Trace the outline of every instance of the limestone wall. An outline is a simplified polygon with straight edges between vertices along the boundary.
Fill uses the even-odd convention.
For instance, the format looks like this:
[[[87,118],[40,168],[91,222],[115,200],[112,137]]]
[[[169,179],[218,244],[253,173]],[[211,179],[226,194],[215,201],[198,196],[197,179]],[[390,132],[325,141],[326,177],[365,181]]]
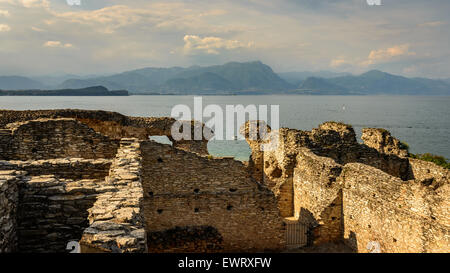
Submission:
[[[168,229],[163,231],[149,232],[148,235],[148,244],[150,253],[191,253],[195,252],[208,253],[213,253],[223,251],[223,239],[219,232],[214,227],[208,226],[189,226],[187,227],[176,227],[172,229]]]
[[[346,243],[359,252],[368,252],[367,245],[371,242],[379,243],[382,252],[450,252],[450,217],[449,210],[450,204],[449,191],[450,187],[448,182],[440,185],[425,185],[417,181],[404,181],[369,166],[355,163],[346,165],[339,180],[344,184],[343,199],[343,211],[344,219],[343,223]]]
[[[293,181],[294,169],[296,165],[296,158],[300,149],[304,145],[308,145],[309,141],[309,134],[303,131],[283,128],[278,131],[278,140],[277,147],[270,150],[264,151],[263,155],[264,161],[264,185],[268,186],[274,193],[277,199],[280,212],[283,217],[290,217],[294,215],[294,190]]]
[[[229,158],[221,159],[201,156],[151,141],[142,142],[143,170],[143,182],[145,194],[144,203],[144,209],[148,232],[162,232],[179,227],[187,227],[210,226],[216,229],[222,238],[223,251],[249,251],[284,248],[284,225],[277,206],[273,193],[252,179],[242,163]],[[203,248],[196,251],[204,251]]]
[[[69,241],[79,241],[83,230],[88,224],[87,218],[88,214],[87,210],[91,207],[97,198],[98,190],[101,186],[101,180],[79,180],[75,181],[70,179],[58,178],[52,175],[43,175],[45,176],[24,177],[19,186],[18,227],[18,246],[20,252],[49,252],[53,253],[58,252],[65,252],[66,246]]]
[[[136,139],[122,139],[120,148],[114,160],[108,177],[106,177],[104,185],[100,189],[101,193],[94,204],[89,210],[89,227],[84,230],[81,242],[82,252],[112,252],[116,253],[133,252],[146,252],[147,248],[145,226],[145,222],[143,212],[143,191],[141,179],[141,174],[142,166],[141,161],[140,142]]]
[[[367,146],[375,149],[381,153],[397,155],[397,156],[404,157],[408,156],[408,152],[406,147],[397,139],[391,136],[390,132],[384,129],[378,128],[364,128],[362,132],[362,136],[361,138]]]
[[[306,149],[302,149],[297,158],[297,165],[294,171],[294,215],[299,221],[308,225],[311,232],[310,243],[317,244],[328,242],[333,242],[341,240],[343,231],[341,225],[342,203],[342,184],[338,179],[343,167],[330,158],[318,156]]]
[[[19,195],[18,188],[17,184],[20,179],[21,173],[13,171],[0,171],[0,253],[7,253],[17,251],[17,210]]]
[[[450,179],[450,169],[445,169],[431,162],[410,158],[409,157],[410,175],[409,179],[416,180],[424,184],[433,185],[439,185],[444,183],[448,183]]]
[[[12,135],[8,144],[3,146],[3,150],[0,155],[0,159],[7,160],[33,160],[71,157],[75,157],[92,159],[99,158],[112,158],[116,154],[118,143],[96,132],[87,126],[73,119],[41,119],[9,124],[5,127],[10,130]]]
[[[71,118],[75,119],[88,126],[98,132],[112,139],[119,140],[122,138],[137,138],[141,140],[148,140],[150,136],[167,136],[173,142],[175,146],[181,149],[206,155],[208,154],[207,145],[207,139],[198,140],[186,141],[175,141],[172,137],[171,129],[176,120],[169,117],[130,117],[114,112],[91,110],[63,109],[59,110],[44,110],[22,111],[0,110],[0,152],[2,148],[2,129],[11,123],[18,123],[39,119],[48,119]],[[195,127],[198,123],[190,121],[185,121],[191,128],[191,133],[194,133]],[[201,128],[211,131],[202,124]]]
[[[59,159],[40,160],[18,161],[0,161],[0,170],[18,170],[26,172],[28,176],[53,175],[60,178],[75,179],[75,180],[82,179],[102,179],[108,175],[112,160],[108,159],[93,159],[71,158],[57,158]]]

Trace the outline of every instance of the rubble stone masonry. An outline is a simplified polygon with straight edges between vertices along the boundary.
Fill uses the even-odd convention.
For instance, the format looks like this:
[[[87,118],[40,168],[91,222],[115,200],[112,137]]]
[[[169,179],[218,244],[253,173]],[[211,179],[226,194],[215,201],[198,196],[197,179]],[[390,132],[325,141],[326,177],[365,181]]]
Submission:
[[[21,174],[14,171],[0,171],[0,253],[5,253],[17,251],[17,210],[19,199],[19,195],[18,188],[17,184]]]
[[[216,229],[223,241],[220,247],[221,251],[250,251],[279,250],[284,248],[284,223],[279,213],[273,193],[251,178],[250,174],[242,163],[229,158],[212,158],[172,148],[171,146],[157,143],[152,141],[142,142],[144,199],[144,210],[148,232],[154,232],[169,231],[177,227],[189,227],[210,226]],[[209,252],[207,243],[203,248],[197,250],[197,252]],[[189,247],[183,250],[189,251]]]
[[[266,139],[249,140],[246,125],[243,131],[253,152],[247,164],[230,158],[217,158],[207,154],[207,139],[196,141],[173,141],[170,128],[176,120],[169,118],[128,117],[114,112],[75,110],[64,110],[14,111],[0,110],[0,252],[66,252],[67,242],[80,242],[82,252],[124,253],[147,252],[244,252],[281,251],[285,249],[288,235],[286,225],[302,225],[302,232],[310,245],[319,246],[334,242],[345,243],[355,252],[371,252],[368,246],[378,244],[382,252],[450,252],[450,218],[449,171],[432,163],[410,158],[404,145],[386,130],[373,128],[363,130],[363,143],[358,143],[352,126],[336,122],[327,122],[308,132],[286,128],[269,132],[279,134],[276,149],[261,151],[261,145],[274,144]],[[174,145],[159,144],[148,138],[165,134]]]

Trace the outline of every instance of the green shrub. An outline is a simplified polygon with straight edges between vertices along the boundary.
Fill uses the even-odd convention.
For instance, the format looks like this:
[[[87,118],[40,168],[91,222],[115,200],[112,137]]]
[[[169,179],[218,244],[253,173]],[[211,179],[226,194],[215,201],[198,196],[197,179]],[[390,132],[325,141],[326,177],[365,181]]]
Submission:
[[[400,141],[399,146],[400,149],[403,149],[408,151],[409,153],[410,146],[409,148],[409,144],[403,141]]]

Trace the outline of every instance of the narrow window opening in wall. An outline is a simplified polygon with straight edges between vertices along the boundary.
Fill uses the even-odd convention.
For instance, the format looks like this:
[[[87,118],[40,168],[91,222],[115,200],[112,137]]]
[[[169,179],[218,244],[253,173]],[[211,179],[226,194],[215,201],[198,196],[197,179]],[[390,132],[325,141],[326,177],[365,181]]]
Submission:
[[[264,211],[266,209],[264,207],[260,207],[261,211]]]
[[[164,209],[158,209],[157,212],[158,214],[162,214],[163,210]]]
[[[199,211],[199,208],[195,208],[194,211],[196,213],[200,212]]]
[[[234,188],[230,188],[229,191],[232,192],[236,192],[238,190]]]
[[[368,225],[369,230],[371,227],[371,225]]]
[[[333,220],[331,221],[334,221],[338,218],[335,217],[330,218]]]
[[[150,136],[149,139],[161,144],[167,144],[173,146],[172,140],[171,142],[167,136]]]
[[[199,189],[194,189],[194,193],[198,194],[200,191]]]
[[[149,196],[152,197],[154,196],[154,193],[153,192],[149,192]]]
[[[396,243],[397,241],[397,239],[393,238],[393,242]]]
[[[158,157],[157,162],[162,163],[163,163],[163,159],[160,157]]]
[[[227,207],[227,211],[228,209],[229,211],[233,209],[233,206],[232,205],[228,205]]]
[[[37,149],[35,148],[33,148],[31,152],[33,153],[37,153]]]

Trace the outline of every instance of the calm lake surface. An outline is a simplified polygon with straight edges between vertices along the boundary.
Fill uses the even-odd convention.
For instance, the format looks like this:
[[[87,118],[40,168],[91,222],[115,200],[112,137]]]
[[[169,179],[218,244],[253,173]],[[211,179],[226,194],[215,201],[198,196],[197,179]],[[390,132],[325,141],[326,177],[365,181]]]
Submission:
[[[269,96],[203,96],[203,105],[214,104],[220,105],[225,113],[225,105],[280,105],[280,126],[304,130],[310,130],[325,121],[339,121],[353,125],[359,138],[361,134],[361,129],[367,127],[385,128],[390,131],[392,135],[409,144],[412,153],[431,153],[445,156],[450,160],[450,97],[424,96],[300,96],[273,95]],[[54,109],[61,109],[65,108],[114,111],[131,116],[170,116],[172,107],[178,104],[185,104],[193,108],[194,96],[139,96],[117,97],[15,97],[0,97],[0,109],[21,110]],[[248,146],[244,141],[211,141],[208,148],[211,154],[218,156],[234,156],[240,160],[247,160],[250,153]]]

